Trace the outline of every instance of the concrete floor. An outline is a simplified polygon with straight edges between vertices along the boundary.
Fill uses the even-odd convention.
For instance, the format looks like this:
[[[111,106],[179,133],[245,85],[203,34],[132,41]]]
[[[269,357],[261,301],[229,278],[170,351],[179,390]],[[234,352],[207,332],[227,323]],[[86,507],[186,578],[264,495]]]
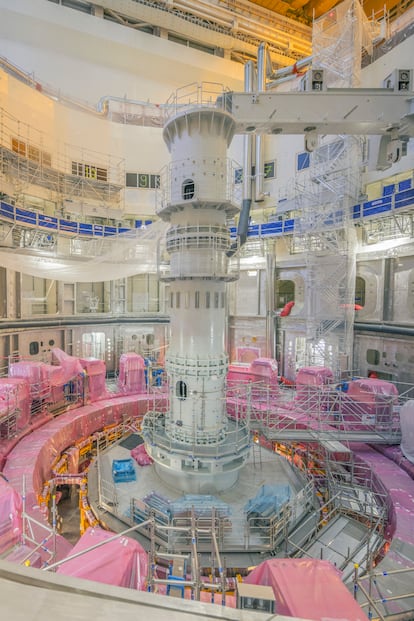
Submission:
[[[234,553],[226,551],[226,565],[248,566],[256,564],[264,559],[264,552],[243,550],[243,535],[246,503],[256,496],[262,485],[289,486],[291,499],[297,496],[303,488],[304,483],[293,470],[287,460],[280,456],[259,446],[255,445],[245,466],[241,469],[238,482],[228,490],[215,494],[216,498],[230,507],[231,520],[233,527],[230,537],[234,540]],[[90,469],[88,478],[89,502],[102,521],[112,530],[119,532],[131,526],[129,521],[131,498],[142,499],[153,491],[172,502],[183,497],[183,492],[170,488],[160,479],[153,466],[140,466],[134,461],[136,481],[114,483],[112,477],[112,460],[117,459],[130,459],[130,449],[119,443],[100,455],[99,464],[103,495],[107,506],[113,504],[115,510],[107,511],[101,508],[98,490],[98,470],[96,461]],[[130,535],[139,540],[147,550],[150,542],[137,532]],[[305,513],[305,508],[299,501],[297,520],[301,517],[300,512]],[[202,562],[209,562],[207,554]]]

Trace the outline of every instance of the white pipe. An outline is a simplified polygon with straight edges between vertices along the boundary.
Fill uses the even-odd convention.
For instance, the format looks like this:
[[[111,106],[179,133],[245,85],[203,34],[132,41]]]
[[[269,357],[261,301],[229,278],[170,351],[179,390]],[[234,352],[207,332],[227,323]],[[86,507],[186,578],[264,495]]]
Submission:
[[[290,76],[301,70],[303,68],[312,63],[312,55],[300,60],[290,66],[284,67],[278,69],[269,76],[270,78],[275,79],[281,78],[286,76]]]
[[[253,138],[252,134],[244,134],[244,146],[243,169],[243,199],[247,199],[251,200],[252,196],[252,180],[251,176],[252,160],[252,152]],[[253,61],[249,61],[245,64],[244,71],[244,80],[245,92],[250,92],[251,94],[254,90],[254,84],[255,70]]]
[[[264,197],[264,141],[262,135],[258,134],[256,136],[255,173],[255,201],[258,202],[263,201]],[[263,42],[262,42],[258,48],[257,65],[257,93],[264,93],[266,90],[266,79],[268,63],[268,44]]]

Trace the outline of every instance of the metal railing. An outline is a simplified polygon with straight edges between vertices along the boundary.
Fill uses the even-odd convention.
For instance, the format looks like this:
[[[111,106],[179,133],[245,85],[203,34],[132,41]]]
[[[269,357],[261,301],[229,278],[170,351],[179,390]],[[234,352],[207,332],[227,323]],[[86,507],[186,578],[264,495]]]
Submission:
[[[208,82],[203,82],[200,83],[194,82],[178,89],[171,94],[166,103],[165,108],[165,115],[166,121],[180,112],[202,107],[214,108],[231,113],[231,91],[220,83]]]

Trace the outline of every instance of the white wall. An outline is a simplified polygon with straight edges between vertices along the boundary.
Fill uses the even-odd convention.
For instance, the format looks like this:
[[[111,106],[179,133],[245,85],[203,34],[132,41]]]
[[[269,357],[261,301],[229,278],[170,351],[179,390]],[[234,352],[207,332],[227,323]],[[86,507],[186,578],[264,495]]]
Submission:
[[[243,68],[240,64],[208,54],[111,22],[42,0],[19,0],[12,3],[8,0],[0,0],[0,54],[34,75],[39,82],[44,81],[67,93],[93,103],[106,95],[163,103],[173,90],[187,83],[205,81],[224,83],[230,88],[241,89],[243,82]]]
[[[223,84],[235,90],[243,89],[243,68],[241,64],[210,55],[142,32],[42,0],[19,0],[13,4],[7,0],[0,0],[0,55],[30,74],[38,82],[58,95],[62,94],[96,107],[101,97],[108,96],[163,104],[175,89],[191,82],[209,81]],[[67,165],[77,152],[82,160],[82,150],[96,152],[96,159],[115,163],[122,160],[123,171],[157,174],[170,159],[159,129],[113,123],[62,105],[0,72],[0,105],[14,116],[30,125],[31,142],[37,143],[40,139],[44,148],[53,154],[55,164],[58,160],[61,168],[63,155]],[[125,212],[139,217],[155,214],[155,192],[148,190],[129,190],[125,192]],[[237,158],[240,153],[240,137],[232,143],[230,155]]]
[[[58,91],[94,105],[105,95],[163,104],[174,89],[194,81],[210,81],[222,83],[235,90],[243,90],[243,66],[172,42],[43,0],[0,0],[0,54],[27,71],[32,72],[36,80],[50,85]],[[113,123],[62,105],[46,98],[40,93],[0,73],[0,105],[7,108],[12,114],[42,132],[46,147],[56,154],[66,152],[70,161],[69,151],[87,149],[115,161],[122,160],[125,171],[157,174],[170,159],[159,129]],[[277,208],[278,200],[292,184],[296,171],[296,154],[304,149],[303,136],[265,136],[265,161],[277,159],[277,180],[265,182],[264,190],[270,194],[258,208]],[[383,78],[396,67],[412,67],[412,37],[362,71],[362,84],[367,87],[379,86]],[[148,216],[155,211],[155,193],[148,190],[128,190],[126,194],[126,213]],[[386,176],[414,167],[413,139],[409,144],[409,154],[386,172]],[[242,137],[235,136],[228,154],[242,165]],[[376,146],[372,139],[370,171],[365,178],[367,182],[383,177],[384,173],[373,170]],[[297,88],[297,79],[281,84],[280,89]]]

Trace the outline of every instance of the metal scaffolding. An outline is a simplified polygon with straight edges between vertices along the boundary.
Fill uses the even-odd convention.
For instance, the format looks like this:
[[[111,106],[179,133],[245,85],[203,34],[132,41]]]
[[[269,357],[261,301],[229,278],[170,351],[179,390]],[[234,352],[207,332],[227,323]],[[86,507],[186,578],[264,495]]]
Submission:
[[[84,200],[98,205],[102,208],[121,212],[125,182],[124,160],[109,154],[105,154],[63,143],[56,144],[52,137],[30,125],[19,120],[0,108],[0,173],[3,179],[5,191],[18,207],[31,207],[27,202],[26,195],[32,194],[40,200],[45,197],[44,190],[48,191],[48,203],[53,202],[56,207],[73,206],[81,205]],[[53,212],[46,215],[55,215]]]
[[[295,220],[295,230],[292,240],[292,252],[302,252],[305,258],[307,279],[306,283],[305,303],[303,308],[305,345],[301,350],[295,366],[320,365],[330,367],[338,379],[352,367],[355,272],[355,232],[351,217],[351,206],[358,202],[361,186],[361,173],[365,150],[365,140],[355,136],[329,136],[317,139],[316,144],[310,155],[310,165],[306,182],[296,183],[295,207],[300,210],[300,217]],[[323,83],[321,89],[327,86],[354,87],[360,84],[361,53],[363,48],[368,48],[372,40],[372,29],[357,0],[347,0],[314,22],[313,33],[313,67],[321,71]]]

